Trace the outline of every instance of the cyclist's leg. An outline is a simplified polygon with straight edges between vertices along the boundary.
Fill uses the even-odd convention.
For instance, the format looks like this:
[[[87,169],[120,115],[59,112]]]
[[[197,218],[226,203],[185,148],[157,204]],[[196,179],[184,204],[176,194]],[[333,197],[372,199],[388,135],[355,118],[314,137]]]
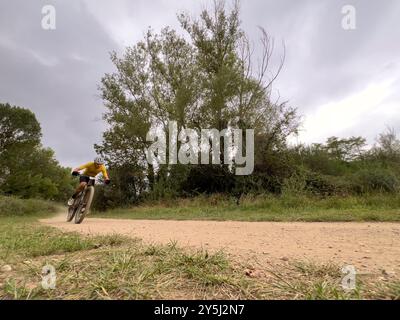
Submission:
[[[74,193],[71,198],[68,202],[68,205],[72,205],[72,204],[74,200],[85,187],[90,180],[91,179],[87,176],[80,176],[80,182]]]
[[[74,195],[71,197],[75,198],[82,190],[83,192],[83,190],[87,184],[87,182],[80,182],[78,186],[75,191]]]

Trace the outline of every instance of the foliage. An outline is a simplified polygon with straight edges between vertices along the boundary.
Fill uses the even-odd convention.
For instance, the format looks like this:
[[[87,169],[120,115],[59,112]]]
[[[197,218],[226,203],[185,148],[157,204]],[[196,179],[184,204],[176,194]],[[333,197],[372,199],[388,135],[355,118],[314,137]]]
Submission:
[[[40,198],[58,200],[63,200],[72,190],[72,181],[69,174],[69,170],[61,167],[55,159],[54,153],[51,149],[41,147],[40,140],[41,135],[40,126],[35,116],[30,110],[18,107],[13,107],[8,104],[0,104],[0,114],[1,120],[0,131],[0,135],[3,139],[0,144],[0,193],[7,195],[16,195],[25,198]]]
[[[380,192],[384,192],[397,193],[400,188],[400,181],[398,177],[389,169],[376,168],[370,168],[366,169],[363,169],[354,173],[353,177],[354,177],[353,184],[355,191],[359,193],[365,193],[377,191]]]
[[[273,41],[265,31],[261,29],[261,62],[257,70],[257,62],[252,60],[250,43],[240,25],[239,9],[236,4],[231,11],[226,10],[223,2],[216,2],[212,10],[204,10],[197,19],[185,14],[179,14],[178,19],[186,37],[166,26],[158,35],[149,29],[143,40],[127,48],[122,58],[112,52],[111,59],[116,68],[115,72],[104,76],[101,82],[100,90],[107,109],[104,118],[110,126],[103,136],[103,142],[95,147],[108,161],[111,168],[136,165],[135,173],[145,177],[139,193],[146,198],[185,196],[200,193],[231,192],[238,197],[261,183],[257,180],[235,177],[232,172],[233,167],[225,165],[194,165],[189,168],[177,165],[147,164],[145,156],[147,146],[146,135],[151,129],[169,133],[168,121],[177,121],[178,131],[184,128],[192,128],[197,131],[203,128],[225,129],[229,127],[243,129],[254,128],[257,139],[263,141],[265,148],[259,149],[258,159],[273,157],[276,150],[282,150],[286,145],[286,137],[297,132],[298,120],[296,110],[285,103],[274,102],[271,98],[272,83],[278,75],[283,64],[284,54],[276,71],[271,68]],[[220,158],[224,164],[224,156],[221,151]],[[129,199],[128,194],[122,198]]]
[[[10,197],[0,196],[0,216],[17,216],[36,215],[41,213],[43,214],[48,213],[54,213],[57,209],[54,204],[47,201],[35,199],[21,199],[14,197]]]
[[[39,124],[36,119],[35,115],[29,110],[7,104],[0,104],[0,155],[7,149],[16,144],[35,145],[40,143],[41,133],[41,129]]]

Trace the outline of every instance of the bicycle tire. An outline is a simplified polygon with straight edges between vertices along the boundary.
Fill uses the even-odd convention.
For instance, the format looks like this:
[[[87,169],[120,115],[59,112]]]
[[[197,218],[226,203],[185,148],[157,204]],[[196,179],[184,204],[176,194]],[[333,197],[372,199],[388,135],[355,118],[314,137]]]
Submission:
[[[69,206],[68,208],[67,215],[67,220],[65,221],[69,222],[72,221],[75,215],[75,210],[73,206]]]
[[[75,216],[77,207],[76,206],[75,202],[79,199],[81,198],[81,193],[79,193],[71,207],[70,205],[68,208],[67,217],[67,222],[68,222],[72,221]]]
[[[75,224],[79,224],[82,222],[89,211],[93,199],[94,193],[94,188],[93,186],[89,186],[86,190],[81,202],[77,208],[75,214]],[[86,203],[84,212],[82,212],[83,206]],[[87,199],[86,200],[86,201],[83,200]]]

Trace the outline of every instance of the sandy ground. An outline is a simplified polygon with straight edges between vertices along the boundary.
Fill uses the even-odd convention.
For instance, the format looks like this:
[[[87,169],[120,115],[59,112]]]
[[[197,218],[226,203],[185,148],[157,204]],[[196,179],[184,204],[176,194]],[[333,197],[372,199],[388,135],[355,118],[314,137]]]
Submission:
[[[141,238],[145,243],[158,243],[165,244],[177,240],[179,247],[202,248],[212,251],[222,249],[235,259],[248,264],[261,266],[276,262],[295,260],[310,261],[321,263],[334,262],[340,265],[353,264],[359,272],[377,274],[383,270],[396,277],[400,277],[400,223],[346,222],[342,223],[308,222],[273,222],[199,221],[147,220],[134,220],[87,218],[79,225],[65,222],[65,215],[60,215],[53,218],[40,220],[42,223],[68,231],[75,231],[85,234],[105,234],[118,233],[124,235]]]

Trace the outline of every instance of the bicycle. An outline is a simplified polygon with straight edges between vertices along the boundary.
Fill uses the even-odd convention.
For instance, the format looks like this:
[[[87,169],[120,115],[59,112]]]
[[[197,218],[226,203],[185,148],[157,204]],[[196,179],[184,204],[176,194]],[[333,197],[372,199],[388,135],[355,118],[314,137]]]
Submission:
[[[75,199],[73,204],[68,207],[67,222],[72,221],[75,216],[74,224],[80,224],[88,213],[93,199],[94,193],[95,178],[91,177],[83,190],[79,193]]]

